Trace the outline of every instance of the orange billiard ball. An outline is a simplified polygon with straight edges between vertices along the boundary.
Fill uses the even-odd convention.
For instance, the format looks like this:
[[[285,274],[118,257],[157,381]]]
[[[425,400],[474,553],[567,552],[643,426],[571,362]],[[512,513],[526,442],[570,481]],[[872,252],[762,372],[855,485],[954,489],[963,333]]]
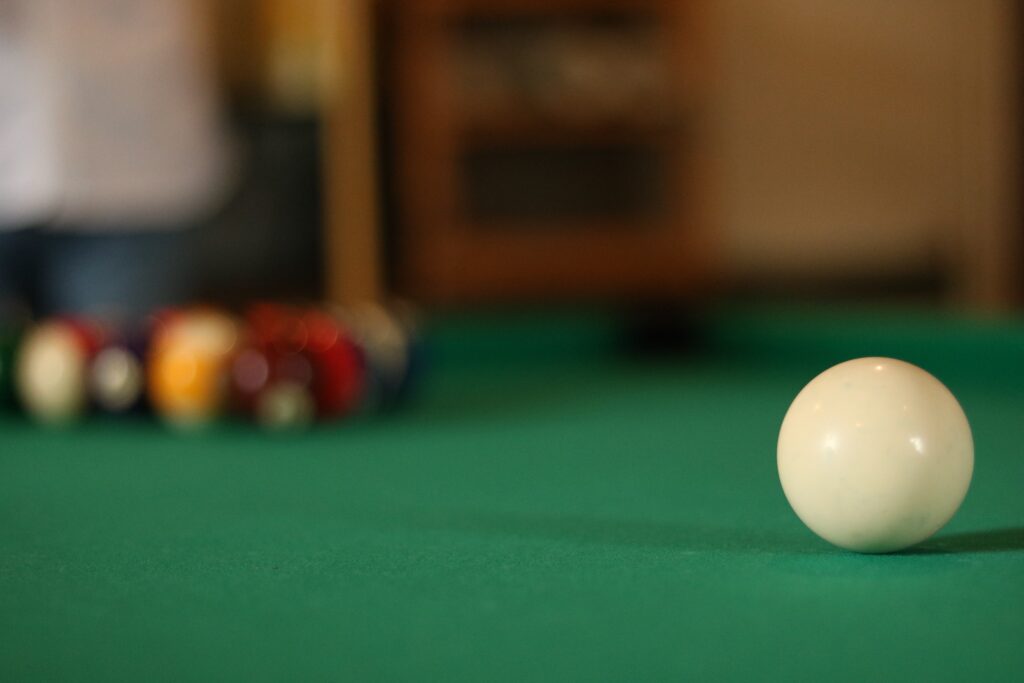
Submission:
[[[149,399],[155,411],[169,423],[180,426],[191,426],[205,424],[219,417],[227,407],[229,395],[229,377],[231,361],[239,344],[239,327],[232,317],[214,309],[196,309],[168,315],[158,326],[154,333],[150,348],[147,372]]]

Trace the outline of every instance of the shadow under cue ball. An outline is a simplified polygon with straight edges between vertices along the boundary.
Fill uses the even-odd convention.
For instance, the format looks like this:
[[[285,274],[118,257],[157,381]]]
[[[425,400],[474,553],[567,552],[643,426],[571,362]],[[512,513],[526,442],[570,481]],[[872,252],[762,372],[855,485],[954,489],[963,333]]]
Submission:
[[[866,553],[894,552],[928,539],[949,521],[964,499],[972,477],[974,458],[972,435],[966,416],[952,393],[931,374],[912,364],[889,358],[860,358],[836,365],[817,376],[796,396],[782,423],[778,443],[778,470],[784,493],[799,518],[815,533],[839,547]]]

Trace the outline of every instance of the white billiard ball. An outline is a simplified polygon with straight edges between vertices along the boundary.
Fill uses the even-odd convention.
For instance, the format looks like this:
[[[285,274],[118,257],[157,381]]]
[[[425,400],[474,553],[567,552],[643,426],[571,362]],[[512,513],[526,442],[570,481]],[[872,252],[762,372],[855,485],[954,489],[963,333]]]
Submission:
[[[897,551],[927,539],[947,523],[964,499],[972,477],[974,457],[972,435],[966,416],[952,393],[931,374],[912,364],[890,358],[870,357],[847,361],[822,372],[801,390],[786,413],[779,435],[777,457],[779,474],[784,493],[799,518],[815,533],[839,547],[861,552],[876,553]]]
[[[101,409],[113,413],[124,412],[132,408],[139,402],[144,391],[144,368],[140,357],[124,346],[113,344],[100,351],[93,360],[89,372],[90,391],[94,401]]]
[[[80,416],[87,406],[87,380],[88,352],[75,328],[66,322],[55,320],[39,324],[24,337],[18,356],[15,380],[20,399],[27,412],[39,421],[50,424],[67,423]]]

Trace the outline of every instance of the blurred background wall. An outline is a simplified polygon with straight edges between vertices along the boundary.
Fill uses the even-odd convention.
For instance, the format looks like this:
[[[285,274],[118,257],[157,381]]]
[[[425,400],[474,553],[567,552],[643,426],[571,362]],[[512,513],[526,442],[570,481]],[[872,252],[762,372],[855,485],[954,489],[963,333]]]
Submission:
[[[1017,4],[998,0],[833,1],[726,0],[692,4],[700,21],[680,27],[666,20],[662,43],[699,40],[701,85],[686,130],[709,164],[706,180],[678,191],[699,192],[709,208],[699,219],[711,242],[692,262],[709,263],[715,290],[747,295],[818,296],[829,294],[918,297],[995,308],[1020,302],[1020,272],[1024,257],[1020,208],[1021,108],[1021,17]],[[641,11],[658,23],[682,3],[508,0],[410,3],[359,0],[226,0],[206,5],[213,22],[217,60],[237,132],[242,181],[236,197],[207,237],[211,290],[236,290],[239,297],[273,287],[301,294],[325,288],[341,298],[401,282],[403,236],[428,233],[444,217],[408,209],[402,183],[437,184],[429,171],[409,179],[402,120],[454,112],[410,100],[398,77],[405,60],[416,60],[396,27],[421,20],[424,6],[446,6],[446,12],[500,22],[523,14],[560,20],[575,14]],[[423,70],[435,102],[453,89],[441,71]],[[434,131],[453,129],[443,121]]]
[[[1020,269],[1019,175],[1020,89],[1018,65],[1020,25],[1015,3],[914,0],[898,3],[728,0],[714,4],[717,20],[715,32],[721,58],[717,111],[722,152],[723,230],[731,266],[744,275],[767,279],[876,278],[895,281],[916,276],[948,279],[956,295],[978,302],[1005,301]]]

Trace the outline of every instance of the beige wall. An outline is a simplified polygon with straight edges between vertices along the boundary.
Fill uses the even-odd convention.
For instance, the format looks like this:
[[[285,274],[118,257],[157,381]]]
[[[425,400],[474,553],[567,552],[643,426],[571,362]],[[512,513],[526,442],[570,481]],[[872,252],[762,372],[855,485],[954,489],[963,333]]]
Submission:
[[[980,159],[975,147],[982,142],[1005,148],[1006,106],[1005,82],[1012,27],[1004,24],[1011,10],[1009,0],[827,0],[726,0],[712,4],[719,88],[713,114],[719,154],[725,252],[729,266],[741,276],[798,276],[891,274],[924,267],[937,254],[953,257],[962,251],[966,226],[986,213],[989,225],[970,225],[970,230],[994,230],[993,222],[1006,221],[981,194],[1007,178],[990,154]],[[972,174],[988,173],[981,187]],[[981,75],[993,82],[979,88]]]

